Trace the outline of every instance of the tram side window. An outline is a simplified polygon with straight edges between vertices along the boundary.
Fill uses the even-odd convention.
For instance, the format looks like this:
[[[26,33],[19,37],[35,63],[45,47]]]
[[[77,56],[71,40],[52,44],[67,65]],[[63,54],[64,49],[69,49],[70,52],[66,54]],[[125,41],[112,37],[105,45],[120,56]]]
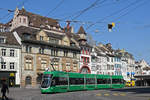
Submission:
[[[121,80],[119,79],[112,79],[112,84],[120,84],[121,82]]]
[[[97,79],[97,84],[107,84],[108,83],[107,79]]]
[[[84,78],[69,78],[69,81],[70,85],[75,85],[84,84]]]
[[[95,78],[86,78],[86,84],[95,84]]]
[[[107,84],[111,84],[111,79],[107,79]]]
[[[125,83],[125,80],[121,79],[120,78],[120,83],[123,84]]]
[[[53,81],[55,81],[55,85],[68,85],[68,82],[67,77],[55,77],[54,76]]]

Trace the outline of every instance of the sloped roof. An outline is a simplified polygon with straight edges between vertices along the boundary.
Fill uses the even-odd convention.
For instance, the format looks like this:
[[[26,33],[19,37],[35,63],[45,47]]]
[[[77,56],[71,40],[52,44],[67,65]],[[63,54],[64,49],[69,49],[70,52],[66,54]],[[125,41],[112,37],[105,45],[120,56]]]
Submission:
[[[19,9],[19,14],[17,15],[20,15],[27,16],[29,20],[29,26],[31,22],[33,24],[30,26],[39,27],[42,25],[46,26],[47,25],[56,27],[60,27],[58,21],[54,19],[43,16],[29,12],[27,12],[23,7],[20,11]]]
[[[72,47],[74,46],[65,46],[57,44],[47,42],[43,41],[40,41],[36,40],[36,34],[38,34],[41,30],[40,29],[36,29],[34,28],[23,26],[21,26],[13,30],[13,33],[15,30],[22,39],[24,43],[30,43],[37,44],[46,45],[54,47],[58,47],[66,49],[64,48],[66,48],[74,50],[80,50],[80,48],[76,46]],[[46,31],[42,30],[50,37],[52,37],[56,39],[62,40],[62,39],[65,35],[56,34],[51,32]],[[30,39],[24,39],[24,35],[23,37],[24,34],[30,34],[31,35]]]
[[[150,70],[150,67],[144,67],[143,70]]]
[[[15,45],[19,46],[19,44],[13,34],[14,33],[8,32],[0,32],[0,37],[5,37],[6,39],[6,43],[4,43],[0,44],[0,45],[4,44],[9,45]]]
[[[117,49],[119,50],[115,50],[115,53],[118,53],[119,56],[129,58],[134,59],[134,58],[132,54],[123,50]]]
[[[31,37],[34,41],[35,39],[36,34],[40,32],[42,30],[38,29],[37,29],[29,27],[23,26],[21,26],[17,28],[12,31],[16,31],[19,35],[22,39],[23,38],[23,34],[26,33],[31,34],[29,35],[33,35]],[[48,36],[54,38],[58,39],[62,39],[64,36],[65,35],[61,35],[50,32],[44,31]]]
[[[80,26],[79,30],[78,30],[77,34],[86,34],[85,30],[84,30],[83,26]]]

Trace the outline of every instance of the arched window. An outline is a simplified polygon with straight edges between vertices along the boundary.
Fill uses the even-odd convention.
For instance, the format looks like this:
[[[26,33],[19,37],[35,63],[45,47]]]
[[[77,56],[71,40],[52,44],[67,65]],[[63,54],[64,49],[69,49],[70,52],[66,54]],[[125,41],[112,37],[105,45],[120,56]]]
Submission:
[[[91,73],[90,69],[88,68],[90,67],[84,66],[83,66],[80,71],[80,73],[87,74],[87,73]]]
[[[31,85],[31,84],[32,79],[31,76],[27,76],[25,80],[25,84],[27,85]]]

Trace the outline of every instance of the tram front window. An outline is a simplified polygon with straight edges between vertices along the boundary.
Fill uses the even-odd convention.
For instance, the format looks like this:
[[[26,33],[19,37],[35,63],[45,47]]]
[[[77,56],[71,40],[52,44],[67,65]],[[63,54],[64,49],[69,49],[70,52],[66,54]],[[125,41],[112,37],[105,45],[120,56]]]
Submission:
[[[47,75],[47,74],[43,76],[43,80],[41,86],[43,88],[48,88],[50,85],[51,79],[51,75]]]

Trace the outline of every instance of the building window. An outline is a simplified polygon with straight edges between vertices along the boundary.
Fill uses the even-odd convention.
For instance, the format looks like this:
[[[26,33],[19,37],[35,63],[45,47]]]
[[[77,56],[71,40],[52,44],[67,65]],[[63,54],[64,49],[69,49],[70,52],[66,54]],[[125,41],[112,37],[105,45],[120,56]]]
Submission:
[[[44,54],[44,48],[40,48],[39,51],[40,54]]]
[[[54,56],[58,56],[58,50],[52,49],[51,51],[51,55]]]
[[[109,57],[107,57],[107,62],[109,62]]]
[[[41,60],[41,69],[44,69],[42,70],[46,69],[47,63],[47,61],[45,60]]]
[[[20,24],[21,22],[21,17],[20,19]]]
[[[43,41],[43,36],[40,36],[40,41]]]
[[[66,71],[70,71],[71,70],[70,67],[70,63],[68,63],[70,62],[66,63]]]
[[[31,35],[28,33],[24,33],[23,37],[24,35],[24,39],[30,40],[31,39]]]
[[[107,70],[110,70],[110,65],[107,65]]]
[[[23,18],[23,23],[26,24],[26,18]]]
[[[28,70],[32,70],[32,58],[26,58],[25,63],[25,69]]]
[[[6,56],[6,49],[2,49],[2,56]]]
[[[82,50],[82,54],[84,54],[84,50]]]
[[[0,38],[0,43],[5,43],[5,38],[1,37]]]
[[[14,69],[14,62],[10,62],[10,69]]]
[[[53,64],[53,66],[55,70],[59,70],[59,61],[54,61]]]
[[[59,42],[59,40],[54,38],[49,37],[49,43],[58,44]]]
[[[86,50],[86,56],[88,54],[88,50]]]
[[[10,56],[13,57],[14,57],[14,50],[10,50]]]
[[[75,52],[73,52],[73,58],[77,58],[77,53]]]
[[[87,59],[87,61],[85,62],[89,63],[89,57],[85,59]]]
[[[89,59],[85,57],[81,57],[81,61],[83,61],[83,63],[88,63],[86,62],[90,60]],[[89,60],[87,60],[87,59],[88,59]]]
[[[111,65],[112,70],[114,70],[114,65]]]
[[[75,45],[75,43],[70,43],[70,45],[74,47]]]
[[[64,41],[64,45],[68,45],[68,41]]]
[[[64,56],[67,57],[68,55],[68,51],[64,51]]]
[[[28,45],[26,47],[26,51],[27,53],[31,53],[32,49],[32,47]]]
[[[77,63],[75,61],[73,64],[73,71],[77,71]]]
[[[1,69],[6,69],[6,62],[1,62]]]
[[[111,58],[111,62],[113,62],[113,58]]]

